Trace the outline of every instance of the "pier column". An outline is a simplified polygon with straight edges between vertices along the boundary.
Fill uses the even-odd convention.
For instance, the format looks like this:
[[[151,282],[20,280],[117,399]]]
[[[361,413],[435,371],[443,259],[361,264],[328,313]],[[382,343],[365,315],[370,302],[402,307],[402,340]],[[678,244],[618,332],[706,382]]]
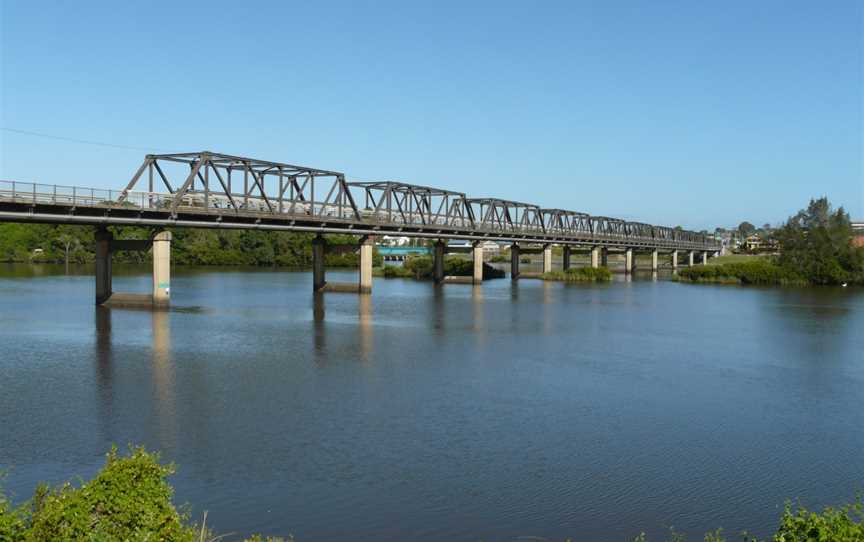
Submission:
[[[515,280],[519,278],[520,270],[519,272],[520,260],[520,248],[517,243],[513,243],[510,248],[511,250],[511,280]]]
[[[600,252],[600,265],[604,267],[608,267],[608,248],[606,247],[601,247]]]
[[[707,251],[703,251],[702,256],[702,265],[707,265],[708,261],[708,253]]]
[[[443,240],[439,240],[434,243],[433,250],[433,279],[435,283],[441,283],[444,279],[444,268],[445,244]]]
[[[565,272],[570,268],[571,264],[571,248],[568,244],[563,247],[562,258],[562,268]]]
[[[157,306],[167,306],[170,302],[170,250],[172,235],[170,231],[162,231],[154,236],[152,242],[153,274],[153,303]]]
[[[483,280],[483,250],[481,242],[475,242],[473,245],[473,284],[481,284]]]
[[[552,271],[552,250],[551,245],[546,244],[543,248],[543,273],[548,273]]]
[[[634,262],[633,248],[627,248],[625,252],[625,273],[629,274],[633,271],[635,267]]]
[[[600,264],[600,247],[593,247],[591,250],[591,268],[598,268]]]
[[[359,260],[360,269],[359,274],[359,294],[371,293],[372,289],[372,278],[373,258],[374,238],[370,236],[361,238]]]
[[[312,242],[312,257],[313,279],[313,291],[322,291],[326,285],[325,274],[325,264],[326,240],[319,234]]]
[[[672,266],[673,270],[677,269],[678,267],[678,250],[673,250],[671,254],[672,254]]]
[[[103,228],[98,230],[95,235],[95,272],[96,286],[95,299],[97,306],[105,303],[112,296],[112,272],[111,243],[113,239],[112,233]]]
[[[695,252],[693,251],[689,251],[688,254],[688,266],[693,268],[694,264],[694,260]]]
[[[656,249],[652,251],[652,263],[651,268],[652,272],[656,272],[658,269],[658,249],[657,251]]]

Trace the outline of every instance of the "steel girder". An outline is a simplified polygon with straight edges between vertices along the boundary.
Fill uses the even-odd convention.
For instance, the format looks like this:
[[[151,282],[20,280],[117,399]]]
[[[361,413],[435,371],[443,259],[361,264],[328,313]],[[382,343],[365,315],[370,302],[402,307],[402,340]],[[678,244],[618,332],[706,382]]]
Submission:
[[[559,209],[541,209],[541,214],[546,233],[554,235],[577,237],[588,237],[593,233],[592,226],[592,217],[585,213],[570,211]]]
[[[474,220],[471,208],[464,193],[392,181],[379,181],[377,182],[348,182],[349,188],[362,191],[364,206],[359,212],[363,220],[375,223],[380,223],[443,227],[450,229],[474,228]]]
[[[243,213],[294,214],[341,219],[359,219],[360,215],[348,189],[343,173],[203,151],[198,153],[147,155],[144,161],[121,194],[118,202],[138,205],[146,209],[168,209],[175,218],[179,209],[190,207],[206,211]],[[145,171],[147,172],[147,198],[129,199],[130,192],[141,182]],[[159,181],[169,193],[155,192],[156,185]]]
[[[546,232],[540,207],[536,205],[493,198],[472,198],[467,200],[475,218],[475,228],[483,232],[494,233],[507,233],[513,235],[542,234]]]
[[[256,228],[327,232],[400,233],[405,235],[535,242],[539,243],[604,244],[621,247],[693,250],[717,250],[720,243],[706,234],[559,209],[543,209],[536,205],[494,198],[467,198],[464,193],[392,181],[347,183],[343,173],[204,151],[193,153],[148,155],[123,191],[119,191],[0,181],[0,214],[7,219],[60,221],[67,215],[69,223],[142,223],[207,227]],[[362,210],[355,201],[364,202]]]

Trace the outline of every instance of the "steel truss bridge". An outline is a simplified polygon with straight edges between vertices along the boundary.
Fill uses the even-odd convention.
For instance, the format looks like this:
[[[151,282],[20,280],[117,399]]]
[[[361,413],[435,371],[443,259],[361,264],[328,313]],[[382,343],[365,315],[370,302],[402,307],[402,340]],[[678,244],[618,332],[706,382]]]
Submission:
[[[114,190],[73,187],[0,180],[0,221],[103,225],[134,225],[158,228],[177,227],[272,230],[351,234],[364,236],[387,235],[447,239],[459,239],[661,250],[719,251],[721,245],[712,236],[695,232],[495,198],[471,198],[460,192],[391,181],[349,182],[343,173],[204,151],[193,153],[147,155],[124,189]]]

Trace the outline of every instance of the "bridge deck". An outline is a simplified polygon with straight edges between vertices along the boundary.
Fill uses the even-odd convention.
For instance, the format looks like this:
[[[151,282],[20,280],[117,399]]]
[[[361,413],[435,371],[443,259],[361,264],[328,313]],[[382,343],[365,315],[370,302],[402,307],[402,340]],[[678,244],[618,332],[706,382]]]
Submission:
[[[531,205],[492,198],[468,198],[462,193],[392,182],[348,183],[340,173],[204,152],[179,155],[149,155],[125,190],[110,190],[7,181],[0,181],[0,221],[104,225],[126,225],[293,231],[524,242],[593,246],[597,245],[666,250],[719,250],[719,243],[709,236],[687,231]],[[181,182],[169,182],[170,165],[181,165]],[[148,171],[148,191],[132,190]],[[161,180],[168,192],[154,191],[155,180]]]

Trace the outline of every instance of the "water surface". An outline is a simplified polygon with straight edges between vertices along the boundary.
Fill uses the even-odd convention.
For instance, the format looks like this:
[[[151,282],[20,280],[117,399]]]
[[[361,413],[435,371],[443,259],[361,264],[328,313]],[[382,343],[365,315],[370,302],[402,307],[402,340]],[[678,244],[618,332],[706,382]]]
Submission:
[[[717,526],[764,536],[772,532],[785,498],[800,499],[811,507],[850,501],[864,486],[864,294],[853,289],[771,289],[687,285],[647,279],[603,285],[567,285],[537,281],[490,280],[480,287],[376,279],[372,296],[335,294],[313,297],[309,273],[250,270],[174,270],[170,312],[94,308],[94,280],[87,269],[0,267],[0,465],[9,471],[3,487],[18,500],[29,497],[35,484],[92,476],[111,443],[141,443],[177,463],[176,497],[223,532],[295,535],[300,540],[512,540],[528,536],[619,542],[643,531],[658,540],[671,524],[695,538]],[[118,269],[114,290],[146,292],[150,279],[145,269]]]

